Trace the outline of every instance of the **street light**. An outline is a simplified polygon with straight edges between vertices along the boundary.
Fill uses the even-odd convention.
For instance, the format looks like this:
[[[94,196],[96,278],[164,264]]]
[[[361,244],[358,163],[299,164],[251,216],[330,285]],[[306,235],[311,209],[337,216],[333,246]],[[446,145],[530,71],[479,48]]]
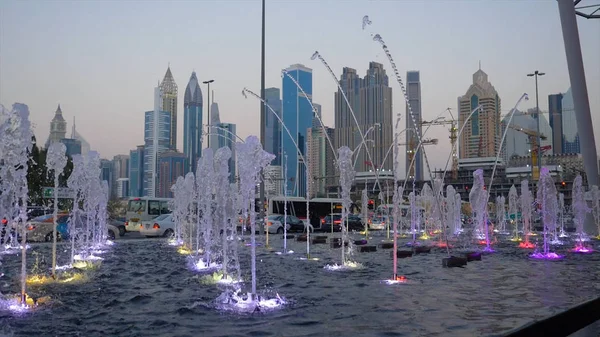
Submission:
[[[537,162],[538,170],[538,181],[541,173],[541,164],[542,160],[541,145],[540,122],[539,97],[538,99],[538,76],[542,76],[546,74],[535,69],[534,73],[527,74],[528,77],[535,77],[536,104],[537,122],[537,131],[538,143],[537,156],[538,164]]]
[[[214,81],[212,78],[211,80],[203,81],[203,83],[208,85],[208,89],[207,94],[208,98],[207,103],[207,114],[208,120],[207,124],[211,125],[210,116],[210,84],[214,82]],[[211,147],[210,146],[210,136],[208,136],[207,139],[207,148]]]

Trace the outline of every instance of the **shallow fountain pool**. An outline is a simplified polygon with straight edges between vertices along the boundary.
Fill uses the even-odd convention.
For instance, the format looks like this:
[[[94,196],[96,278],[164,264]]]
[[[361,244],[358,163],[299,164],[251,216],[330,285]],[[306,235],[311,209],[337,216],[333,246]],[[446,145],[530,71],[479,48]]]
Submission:
[[[185,258],[164,240],[121,240],[106,253],[101,266],[89,272],[89,281],[79,284],[51,284],[40,290],[30,289],[30,295],[50,295],[54,304],[20,315],[0,311],[0,321],[5,333],[17,336],[158,336],[225,336],[242,335],[263,336],[352,335],[447,336],[488,335],[506,331],[536,319],[548,316],[600,294],[599,254],[582,255],[565,253],[567,258],[560,261],[539,261],[528,258],[530,251],[514,248],[514,242],[494,247],[498,253],[484,256],[482,261],[471,262],[464,268],[442,268],[441,261],[446,251],[433,249],[431,254],[422,254],[399,260],[399,274],[407,277],[407,282],[391,285],[380,282],[391,276],[392,261],[389,249],[366,253],[354,253],[352,260],[362,263],[363,268],[350,271],[329,271],[322,268],[327,264],[339,263],[340,251],[325,245],[312,245],[312,256],[320,260],[301,260],[306,243],[289,240],[288,247],[297,253],[279,255],[258,247],[257,270],[259,290],[269,289],[287,300],[288,304],[282,310],[251,315],[219,312],[212,303],[222,293],[215,285],[202,285],[197,273],[188,269]],[[18,255],[3,255],[1,290],[4,294],[19,292],[17,277],[20,259]],[[249,247],[240,245],[243,275],[249,288]],[[50,244],[33,245],[29,252],[37,251],[50,257]],[[270,237],[271,247],[282,249],[281,237]],[[66,245],[59,245],[59,256],[68,254]],[[373,244],[381,238],[373,238],[368,244]]]

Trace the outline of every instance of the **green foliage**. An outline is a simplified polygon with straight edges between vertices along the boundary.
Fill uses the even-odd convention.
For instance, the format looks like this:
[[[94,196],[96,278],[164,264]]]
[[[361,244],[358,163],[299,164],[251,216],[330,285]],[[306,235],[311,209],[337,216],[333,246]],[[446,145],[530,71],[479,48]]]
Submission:
[[[29,154],[27,178],[29,193],[29,205],[43,205],[45,200],[43,198],[43,187],[54,187],[54,179],[52,175],[48,176],[48,170],[46,163],[47,150],[38,147],[34,136],[33,139],[33,147]],[[72,158],[69,157],[67,164],[63,172],[59,177],[59,187],[67,187],[67,180],[71,173],[73,168]],[[69,207],[60,207],[64,209]]]

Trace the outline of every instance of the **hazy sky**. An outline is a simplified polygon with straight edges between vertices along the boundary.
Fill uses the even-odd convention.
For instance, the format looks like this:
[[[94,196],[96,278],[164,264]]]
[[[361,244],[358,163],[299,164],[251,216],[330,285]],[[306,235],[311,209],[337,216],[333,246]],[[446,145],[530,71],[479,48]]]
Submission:
[[[168,62],[179,88],[179,149],[182,149],[183,94],[191,73],[195,69],[200,81],[212,79],[222,121],[237,123],[238,134],[243,137],[259,132],[259,101],[241,96],[243,87],[260,92],[260,53],[261,5],[259,0],[133,1],[0,1],[0,102],[8,107],[17,102],[28,103],[37,138],[42,144],[48,138],[50,121],[59,102],[70,129],[75,116],[78,130],[105,159],[127,152],[143,142],[143,112],[153,108],[153,88],[164,75]],[[536,69],[547,73],[539,81],[540,109],[547,110],[547,94],[566,91],[570,87],[557,4],[555,0],[533,1],[453,1],[267,0],[266,86],[281,87],[281,69],[299,62],[313,69],[313,99],[321,104],[325,122],[333,127],[333,95],[337,85],[320,62],[309,58],[317,49],[339,77],[343,66],[354,67],[363,77],[370,61],[382,62],[391,78],[393,73],[380,45],[372,40],[370,34],[379,33],[387,43],[403,78],[407,70],[421,70],[423,119],[431,119],[449,106],[456,112],[457,97],[466,93],[479,62],[501,97],[503,113],[507,113],[525,91],[531,99],[520,107],[522,111],[535,105],[535,88],[533,79],[525,75]],[[600,20],[578,19],[589,94],[595,129],[600,131]],[[444,166],[450,148],[447,131],[439,126],[428,135],[440,139],[439,146],[427,148],[433,168]],[[397,83],[390,78],[393,89],[394,111],[404,113],[404,101]],[[361,18],[368,14],[373,24],[363,31]]]

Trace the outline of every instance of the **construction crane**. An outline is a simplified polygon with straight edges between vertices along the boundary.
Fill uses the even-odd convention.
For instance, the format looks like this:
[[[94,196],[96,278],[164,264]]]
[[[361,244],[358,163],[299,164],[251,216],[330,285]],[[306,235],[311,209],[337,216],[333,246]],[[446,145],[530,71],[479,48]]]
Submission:
[[[457,122],[452,113],[450,108],[447,108],[447,110],[450,114],[451,119],[438,118],[434,120],[430,121],[423,121],[420,125],[430,125],[428,126],[437,125],[450,125],[449,131],[450,133],[449,137],[451,145],[452,167],[452,179],[454,180],[458,178],[458,160],[456,143],[457,139]]]
[[[417,150],[418,150],[412,140],[408,143],[398,143],[399,146],[407,146],[408,144],[407,150],[407,154],[408,155],[407,160],[409,165],[412,162]],[[438,143],[438,139],[435,139],[427,138],[422,140],[422,146],[431,145],[437,145]],[[410,177],[414,177],[415,175],[415,166],[414,163],[410,171],[411,172],[407,172],[407,176]]]
[[[543,152],[549,149],[547,146],[541,147],[541,152],[538,142],[538,137],[542,140],[546,140],[547,138],[545,135],[541,134],[534,130],[523,128],[517,125],[509,124],[508,127],[512,129],[523,133],[527,135],[528,137],[531,148],[530,153],[531,151],[532,167],[532,180],[536,181],[539,180],[539,176],[540,174],[538,164],[538,160],[541,160],[541,156]]]

